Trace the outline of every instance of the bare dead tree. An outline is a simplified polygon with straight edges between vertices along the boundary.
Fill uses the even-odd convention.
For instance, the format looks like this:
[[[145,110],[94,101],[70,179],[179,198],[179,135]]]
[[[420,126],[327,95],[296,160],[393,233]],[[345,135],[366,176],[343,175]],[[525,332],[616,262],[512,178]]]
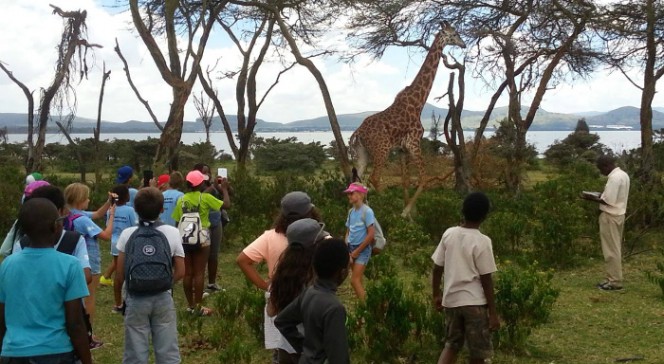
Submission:
[[[456,99],[454,94],[455,84],[455,73],[451,71],[448,86],[448,93],[449,108],[444,124],[444,131],[446,140],[452,151],[454,158],[455,184],[455,189],[461,193],[466,193],[471,190],[470,179],[471,172],[466,152],[466,145],[461,122],[461,116],[463,109],[465,98],[465,65],[458,62],[452,57],[452,62],[449,61],[447,56],[443,55],[443,62],[447,68],[456,70],[458,74],[457,86],[459,95]],[[450,123],[453,125],[450,130]]]
[[[211,127],[214,114],[214,110],[212,102],[210,98],[205,98],[205,92],[201,90],[200,96],[193,95],[193,98],[195,107],[204,126],[206,135],[206,143],[210,144],[210,127]]]
[[[27,162],[34,159],[34,102],[33,91],[30,91],[27,86],[16,78],[11,71],[7,69],[4,63],[0,60],[0,67],[10,79],[13,82],[22,90],[26,98],[28,104],[27,109],[28,109],[27,118],[28,131],[27,138],[27,154],[24,165],[26,169],[26,173],[30,173]]]
[[[79,80],[87,77],[88,67],[87,62],[88,50],[92,48],[102,48],[97,44],[89,43],[85,38],[87,27],[86,22],[87,14],[86,10],[78,11],[65,11],[54,5],[50,5],[53,9],[53,13],[61,17],[64,23],[64,27],[58,47],[58,56],[54,78],[49,86],[41,91],[38,111],[37,140],[34,144],[34,100],[32,94],[26,86],[15,78],[11,72],[0,62],[0,66],[10,79],[20,87],[24,93],[28,102],[28,154],[26,159],[25,168],[27,173],[42,169],[42,157],[45,144],[45,138],[53,101],[61,108],[66,105],[71,110],[75,110],[75,95],[72,80],[79,75]],[[78,59],[73,57],[78,51]]]
[[[102,110],[106,81],[110,78],[111,70],[106,71],[105,61],[103,65],[102,76],[102,80],[100,88],[100,93],[98,103],[97,121],[96,128],[93,129],[94,141],[94,147],[95,153],[94,157],[95,163],[95,181],[96,185],[100,184],[102,179],[101,166],[100,136],[101,130]]]
[[[226,115],[222,104],[219,99],[217,90],[213,89],[210,74],[210,70],[208,67],[204,76],[202,69],[199,69],[199,79],[203,88],[203,89],[213,103],[221,122],[235,160],[239,162],[239,152],[230,123]]]
[[[150,1],[128,0],[134,26],[141,39],[148,49],[152,59],[166,84],[171,87],[173,96],[168,117],[161,136],[154,163],[154,169],[168,168],[170,170],[177,168],[177,153],[182,133],[184,118],[184,109],[198,75],[201,61],[211,32],[217,16],[226,5],[228,1],[180,1],[176,0]],[[160,48],[155,38],[157,34],[165,36],[167,47],[166,55]],[[180,44],[183,34],[186,44]]]
[[[85,184],[86,180],[86,165],[82,154],[78,144],[74,141],[69,132],[72,127],[72,123],[74,119],[74,114],[69,114],[66,118],[64,124],[60,121],[56,121],[56,124],[60,130],[62,134],[66,137],[71,147],[74,151],[79,165],[80,181]]]
[[[149,114],[153,122],[159,130],[159,131],[163,131],[163,127],[160,123],[152,109],[148,101],[141,96],[140,92],[133,82],[127,61],[122,53],[118,43],[117,38],[115,40],[116,44],[114,48],[115,52],[123,63],[123,69],[125,73],[128,82],[134,93],[139,101],[145,107]]]
[[[320,27],[330,26],[339,15],[332,11],[321,2],[301,0],[290,3],[274,2],[264,2],[232,0],[231,3],[247,7],[254,7],[269,14],[271,20],[276,22],[281,37],[294,57],[295,61],[306,68],[312,75],[317,82],[323,98],[331,128],[335,138],[337,157],[342,171],[347,179],[351,179],[351,164],[348,157],[348,150],[342,136],[331,95],[324,77],[320,71],[309,57],[303,54],[298,43],[298,39],[308,45],[312,45],[314,35],[318,34]],[[294,17],[285,18],[286,13],[290,14]],[[332,53],[327,51],[322,54]]]

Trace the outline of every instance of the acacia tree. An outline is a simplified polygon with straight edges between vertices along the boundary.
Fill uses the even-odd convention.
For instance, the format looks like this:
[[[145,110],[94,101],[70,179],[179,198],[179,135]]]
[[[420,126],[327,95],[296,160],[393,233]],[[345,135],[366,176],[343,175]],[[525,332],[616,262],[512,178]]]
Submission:
[[[327,55],[335,53],[331,50],[326,50],[316,54],[307,54],[300,49],[300,45],[305,45],[309,48],[317,48],[316,39],[324,32],[330,29],[341,14],[339,5],[344,6],[343,2],[327,1],[298,0],[291,2],[269,1],[265,2],[237,0],[231,0],[231,3],[241,6],[254,8],[266,14],[274,23],[278,30],[278,39],[274,41],[283,48],[288,49],[293,56],[296,63],[306,68],[312,75],[316,81],[321,92],[332,131],[335,138],[337,157],[346,178],[351,178],[351,166],[348,155],[346,144],[342,137],[331,95],[324,77],[311,58],[321,55]]]
[[[641,91],[640,116],[641,142],[641,155],[640,178],[645,182],[649,182],[652,177],[654,162],[653,151],[652,104],[656,91],[657,82],[664,76],[664,2],[660,0],[622,0],[608,6],[602,23],[598,29],[601,36],[605,43],[605,53],[604,60],[612,68],[619,71],[636,87]],[[641,83],[629,74],[629,70],[638,70],[642,75]]]
[[[216,18],[228,1],[208,1],[148,0],[139,2],[139,0],[129,0],[129,6],[135,28],[141,39],[146,46],[163,80],[171,87],[173,95],[168,117],[161,136],[154,161],[156,170],[165,166],[169,169],[176,169],[177,153],[182,133],[184,118],[184,109],[199,73],[200,63]],[[165,36],[167,47],[166,56],[162,51],[155,37],[160,35]],[[183,32],[186,45],[181,43]]]
[[[88,69],[87,58],[89,49],[102,47],[99,45],[90,43],[85,39],[87,31],[87,14],[86,10],[72,11],[64,11],[55,5],[50,5],[53,9],[53,13],[58,15],[63,19],[64,25],[60,42],[57,48],[57,57],[54,76],[50,85],[41,91],[38,113],[37,140],[34,144],[34,101],[33,94],[25,84],[21,82],[0,61],[0,67],[14,83],[20,87],[25,95],[28,102],[28,140],[27,157],[25,163],[26,173],[42,169],[42,157],[44,149],[47,128],[54,102],[61,112],[65,107],[72,111],[76,110],[76,98],[72,83],[78,76],[80,81],[87,76]],[[74,56],[77,52],[79,56],[77,60]]]
[[[506,90],[509,97],[509,117],[517,129],[515,162],[508,167],[520,169],[524,162],[526,147],[525,136],[532,123],[546,91],[564,80],[580,75],[586,75],[593,69],[592,44],[585,27],[593,17],[595,9],[592,0],[515,0],[507,2],[500,0],[441,0],[421,2],[408,0],[384,2],[374,2],[366,0],[361,2],[352,21],[353,37],[358,40],[360,49],[381,57],[387,45],[422,47],[436,25],[441,20],[449,20],[464,37],[467,45],[466,64],[471,65],[474,77],[481,78],[494,92],[475,136],[473,158],[475,159],[485,129],[496,104]],[[521,112],[522,95],[527,92],[535,92],[524,117]],[[517,189],[520,183],[520,173],[508,173],[516,178],[508,182],[509,189]]]

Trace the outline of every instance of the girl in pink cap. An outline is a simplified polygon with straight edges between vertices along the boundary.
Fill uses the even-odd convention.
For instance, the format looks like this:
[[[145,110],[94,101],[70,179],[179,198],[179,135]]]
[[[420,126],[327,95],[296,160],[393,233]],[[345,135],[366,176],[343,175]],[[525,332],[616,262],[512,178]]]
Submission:
[[[175,206],[172,217],[178,223],[183,214],[190,211],[199,211],[201,228],[208,231],[209,236],[210,221],[209,216],[210,211],[219,210],[224,203],[228,203],[227,183],[214,185],[223,191],[224,201],[219,200],[210,193],[204,192],[207,188],[205,181],[210,180],[208,176],[194,169],[187,174],[186,179],[189,191],[179,198]],[[184,291],[188,304],[187,311],[209,317],[213,310],[201,305],[204,286],[204,274],[210,251],[210,242],[209,238],[197,245],[184,245],[185,255],[185,276],[183,280]]]
[[[346,232],[345,239],[348,246],[352,264],[351,284],[357,296],[361,300],[365,300],[366,294],[362,280],[366,266],[371,256],[372,250],[372,243],[374,240],[374,231],[375,217],[372,209],[364,203],[368,191],[366,187],[359,183],[351,183],[345,191],[352,206],[349,211],[346,223]]]

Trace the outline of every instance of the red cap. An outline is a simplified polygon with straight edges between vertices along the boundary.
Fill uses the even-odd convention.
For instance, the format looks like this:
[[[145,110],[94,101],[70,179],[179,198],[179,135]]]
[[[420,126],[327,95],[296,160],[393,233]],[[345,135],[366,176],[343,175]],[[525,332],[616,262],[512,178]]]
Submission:
[[[157,180],[157,187],[160,187],[170,181],[170,176],[167,174],[163,174],[159,176]]]

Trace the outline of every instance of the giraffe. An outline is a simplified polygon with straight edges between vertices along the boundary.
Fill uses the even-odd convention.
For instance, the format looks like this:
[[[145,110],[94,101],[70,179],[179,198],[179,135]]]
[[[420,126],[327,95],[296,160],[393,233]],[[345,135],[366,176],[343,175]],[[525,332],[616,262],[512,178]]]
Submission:
[[[418,166],[418,190],[403,211],[402,216],[408,216],[416,199],[423,189],[425,181],[425,170],[420,148],[420,144],[424,131],[421,121],[421,113],[430,93],[442,55],[442,51],[446,45],[455,45],[465,49],[465,44],[455,29],[446,22],[442,22],[440,30],[436,36],[420,69],[411,84],[398,93],[393,103],[386,109],[376,114],[367,117],[352,135],[349,143],[351,154],[356,162],[359,177],[363,176],[370,158],[373,164],[373,168],[369,180],[373,187],[380,191],[380,179],[382,170],[392,149],[399,147],[405,150],[410,158]]]

